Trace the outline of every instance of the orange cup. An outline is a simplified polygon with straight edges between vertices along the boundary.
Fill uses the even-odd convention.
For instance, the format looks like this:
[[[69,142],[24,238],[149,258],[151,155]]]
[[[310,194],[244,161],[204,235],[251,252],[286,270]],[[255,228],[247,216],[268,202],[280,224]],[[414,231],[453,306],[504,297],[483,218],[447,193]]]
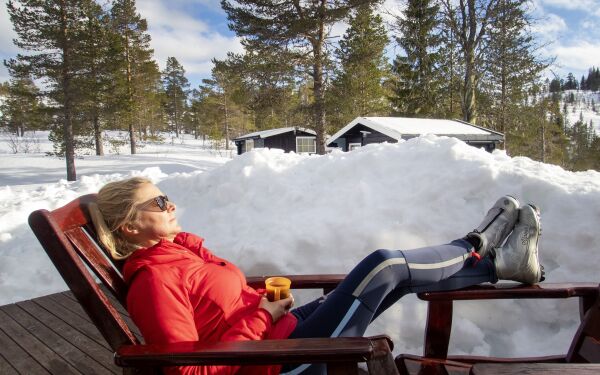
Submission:
[[[290,292],[291,280],[287,278],[283,277],[271,277],[265,280],[266,291],[268,300],[272,302],[278,300],[287,298],[290,296]]]

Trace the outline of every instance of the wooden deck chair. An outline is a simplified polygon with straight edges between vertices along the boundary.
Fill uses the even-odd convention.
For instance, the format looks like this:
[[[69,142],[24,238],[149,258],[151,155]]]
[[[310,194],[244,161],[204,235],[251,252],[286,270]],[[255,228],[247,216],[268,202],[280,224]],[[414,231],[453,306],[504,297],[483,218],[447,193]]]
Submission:
[[[542,283],[534,286],[526,286],[514,284],[480,285],[457,291],[420,293],[419,298],[428,302],[428,313],[423,356],[403,354],[396,357],[396,362],[401,374],[469,374],[473,365],[479,363],[600,363],[600,307],[599,286],[595,283],[583,283],[561,284]],[[507,358],[472,356],[448,356],[448,350],[452,324],[453,302],[464,300],[566,298],[579,297],[581,323],[566,354],[541,357],[515,358]]]
[[[195,365],[244,365],[326,363],[330,374],[358,374],[358,362],[366,362],[370,374],[398,374],[391,351],[392,343],[387,336],[338,338],[271,340],[221,343],[210,345],[200,342],[188,342],[160,345],[144,345],[117,311],[115,304],[119,302],[125,306],[127,288],[119,271],[123,265],[111,260],[95,239],[95,233],[87,211],[87,204],[95,199],[95,194],[83,196],[54,211],[38,210],[30,214],[28,223],[68,286],[115,353],[115,363],[124,368],[124,374],[158,374],[162,366]],[[343,275],[306,275],[302,276],[291,276],[294,288],[319,288],[325,291],[331,290],[343,279]],[[264,277],[248,278],[248,284],[255,287],[264,286]],[[101,288],[96,282],[93,275],[100,279],[105,288]],[[106,290],[113,294],[116,299],[107,297]]]

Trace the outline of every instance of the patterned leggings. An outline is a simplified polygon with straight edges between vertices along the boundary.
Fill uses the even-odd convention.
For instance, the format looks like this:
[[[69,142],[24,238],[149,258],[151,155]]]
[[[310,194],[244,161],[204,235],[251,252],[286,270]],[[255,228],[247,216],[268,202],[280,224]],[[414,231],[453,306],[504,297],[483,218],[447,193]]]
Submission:
[[[464,240],[460,239],[444,245],[402,251],[398,250],[379,250],[375,251],[362,260],[332,292],[291,311],[298,319],[298,323],[290,338],[362,336],[371,322],[403,296],[409,293],[458,289],[484,282],[497,282],[493,261],[485,258],[475,263],[470,256],[473,246]],[[285,366],[281,374],[293,375],[325,374],[325,365],[303,365]]]

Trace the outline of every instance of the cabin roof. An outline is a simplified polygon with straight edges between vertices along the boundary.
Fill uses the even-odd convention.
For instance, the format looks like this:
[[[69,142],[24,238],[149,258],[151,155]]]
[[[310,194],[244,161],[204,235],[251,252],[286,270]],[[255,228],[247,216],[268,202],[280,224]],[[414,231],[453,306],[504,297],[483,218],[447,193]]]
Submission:
[[[349,130],[357,125],[363,125],[399,141],[404,136],[416,136],[426,134],[473,137],[481,139],[485,138],[491,140],[502,140],[504,134],[458,120],[434,119],[404,118],[402,117],[358,117],[329,138],[328,143],[332,143]]]
[[[262,138],[262,139],[289,132],[296,130],[316,135],[316,132],[312,129],[296,127],[284,127],[286,128],[281,128],[259,131],[240,136],[234,139],[233,141],[239,141],[247,139],[257,139]]]

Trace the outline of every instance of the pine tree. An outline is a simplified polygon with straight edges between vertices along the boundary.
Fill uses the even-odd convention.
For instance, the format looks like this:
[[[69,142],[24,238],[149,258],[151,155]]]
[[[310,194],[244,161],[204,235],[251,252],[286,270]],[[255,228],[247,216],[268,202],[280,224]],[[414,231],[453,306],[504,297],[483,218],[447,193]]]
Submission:
[[[480,123],[506,134],[514,129],[520,113],[524,108],[527,91],[539,78],[540,73],[550,64],[551,60],[543,60],[535,54],[540,50],[533,37],[528,31],[530,27],[530,21],[527,16],[525,7],[529,0],[499,0],[493,22],[490,26],[489,33],[490,37],[486,50],[486,74],[482,79],[482,88],[486,88],[486,95],[490,96],[491,103],[483,107],[482,114],[487,117],[488,121]],[[505,142],[504,147],[508,149],[509,143]]]
[[[389,69],[385,51],[388,40],[382,19],[379,15],[375,15],[370,5],[359,6],[349,20],[349,26],[336,51],[337,58],[340,63],[340,69],[333,81],[332,88],[328,94],[328,106],[330,110],[331,131],[335,132],[356,117],[361,116],[387,115],[390,111],[390,106],[387,99],[389,95],[384,84],[384,80],[389,77]]]
[[[245,105],[239,103],[245,101],[245,92],[243,88],[243,83],[240,74],[233,69],[229,69],[226,62],[213,59],[214,66],[212,70],[212,77],[209,79],[204,79],[200,89],[201,105],[206,109],[209,134],[214,138],[225,138],[224,148],[229,151],[229,143],[233,136],[243,133],[249,119],[249,117],[244,110]]]
[[[438,33],[439,25],[438,15],[440,7],[432,0],[408,0],[406,8],[402,17],[397,18],[396,23],[401,36],[396,38],[397,43],[403,48],[405,55],[398,55],[394,61],[393,70],[397,75],[394,103],[399,114],[406,116],[430,117],[435,114],[439,98],[439,81],[437,69],[440,58],[438,51],[438,46],[441,41],[441,37]]]
[[[118,65],[114,64],[117,54],[117,36],[111,31],[109,15],[95,2],[90,2],[84,10],[87,16],[85,28],[82,34],[81,52],[80,56],[83,63],[83,73],[76,78],[77,86],[81,88],[79,96],[81,102],[80,107],[84,112],[84,121],[91,123],[96,154],[100,156],[104,154],[102,134],[102,128],[108,116],[108,110],[115,87],[113,78]]]
[[[19,55],[5,63],[13,74],[31,73],[35,78],[44,79],[48,84],[46,94],[55,104],[56,112],[61,123],[61,136],[54,137],[59,141],[55,145],[66,160],[67,180],[72,181],[76,180],[75,158],[75,137],[77,114],[77,102],[79,89],[73,79],[82,73],[81,42],[87,16],[85,12],[90,0],[9,0],[6,6],[18,38],[14,42],[19,47],[30,53]]]
[[[442,118],[458,118],[462,117],[461,108],[461,81],[460,77],[462,66],[460,59],[460,48],[457,36],[452,28],[448,26],[448,20],[455,17],[441,17],[441,29],[439,34],[440,40],[440,45],[437,52],[439,62],[437,70],[439,78],[438,84],[439,88],[438,101],[436,111],[436,116]]]
[[[187,98],[189,82],[185,76],[185,70],[175,57],[168,57],[165,70],[163,72],[163,82],[166,100],[165,107],[169,122],[177,137],[182,129],[185,112],[187,104]]]
[[[149,46],[151,38],[147,31],[147,21],[136,11],[135,0],[114,0],[111,11],[111,18],[113,30],[120,36],[119,47],[120,52],[118,62],[120,66],[120,70],[117,76],[122,100],[122,120],[127,126],[129,133],[131,154],[136,154],[136,125],[140,122],[139,116],[142,109],[140,101],[142,94],[139,90],[139,82],[143,80],[144,71],[152,61],[153,50]]]
[[[242,37],[247,48],[251,50],[259,50],[267,46],[293,49],[298,52],[298,57],[305,56],[304,63],[310,67],[310,73],[313,84],[313,127],[317,134],[317,153],[325,154],[325,85],[324,69],[329,57],[328,52],[325,47],[329,27],[347,18],[351,10],[362,4],[378,3],[378,0],[346,0],[332,1],[320,0],[308,2],[301,2],[294,0],[284,0],[275,4],[270,2],[266,4],[263,0],[238,0],[234,2],[227,0],[222,0],[221,4],[228,16],[230,27],[238,36]]]
[[[136,125],[140,138],[147,139],[150,137],[156,140],[161,140],[157,132],[170,130],[166,126],[168,121],[164,104],[167,100],[163,85],[162,76],[157,63],[153,60],[148,60],[141,65],[138,70],[138,75],[135,81],[134,90],[137,94],[136,116],[135,117]]]
[[[48,127],[47,120],[44,115],[44,107],[40,99],[40,91],[30,77],[16,76],[4,85],[2,85],[3,89],[0,93],[4,98],[0,103],[0,125],[8,131],[20,137],[24,136],[26,131],[38,130],[43,129]]]
[[[249,125],[249,129],[259,130],[300,125],[305,127],[306,121],[295,121],[295,111],[297,107],[297,102],[294,97],[296,74],[292,56],[276,48],[263,48],[259,54],[249,50],[243,55],[229,54],[224,66],[230,71],[238,73],[242,81],[243,87],[240,87],[247,99],[247,106],[252,112],[253,121]]]

